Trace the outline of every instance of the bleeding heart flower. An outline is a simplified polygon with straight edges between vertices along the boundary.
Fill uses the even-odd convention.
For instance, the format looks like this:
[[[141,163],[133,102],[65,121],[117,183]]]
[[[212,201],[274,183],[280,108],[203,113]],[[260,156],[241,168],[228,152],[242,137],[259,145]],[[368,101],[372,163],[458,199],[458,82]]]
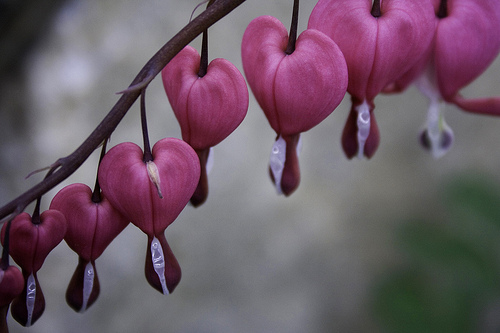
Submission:
[[[8,266],[5,270],[1,268],[1,272],[2,278],[0,284],[0,308],[10,305],[13,299],[20,295],[23,290],[24,286],[24,278],[21,272],[17,267],[13,266]],[[5,319],[5,316],[0,317]]]
[[[116,236],[128,225],[129,221],[112,206],[103,194],[94,203],[92,190],[86,184],[72,184],[65,187],[56,194],[51,203],[50,208],[60,211],[65,216],[68,227],[64,238],[69,247],[75,251],[79,257],[78,265],[68,287],[66,294],[66,299],[69,305],[76,311],[84,311],[96,301],[100,288],[99,282],[95,268],[95,261]]]
[[[488,98],[466,99],[460,95],[459,91],[479,76],[491,63],[496,57],[500,50],[500,2],[496,1],[468,0],[432,0],[435,13],[434,21],[435,29],[434,38],[424,58],[394,83],[387,88],[388,92],[404,90],[409,84],[415,82],[418,88],[430,99],[426,128],[421,137],[424,146],[430,149],[435,157],[439,157],[445,154],[451,146],[453,141],[453,133],[444,120],[442,111],[443,101],[455,104],[465,111],[484,114],[500,115],[500,98]]]
[[[116,209],[135,225],[148,235],[148,239],[152,240],[151,251],[153,258],[153,265],[163,261],[163,268],[157,272],[153,269],[160,266],[146,265],[146,275],[150,284],[163,293],[172,292],[178,283],[181,275],[180,268],[168,246],[162,239],[165,230],[177,217],[189,201],[198,183],[200,176],[200,166],[198,157],[194,151],[188,144],[181,140],[173,138],[167,138],[159,141],[155,144],[152,151],[153,161],[147,163],[154,163],[154,168],[143,161],[143,153],[140,147],[130,142],[122,143],[109,150],[102,160],[99,168],[98,179],[104,195]],[[156,278],[155,273],[163,276],[163,282],[161,277]],[[156,254],[158,261],[154,262]]]
[[[11,312],[14,319],[24,326],[28,327],[35,323],[42,314],[45,307],[45,302],[43,293],[38,282],[37,273],[50,251],[54,248],[62,241],[66,231],[66,221],[64,215],[58,211],[49,209],[43,212],[39,217],[39,223],[33,224],[31,216],[27,213],[23,213],[16,216],[11,222],[9,234],[9,253],[16,263],[21,267],[25,282],[24,290],[12,303]],[[5,224],[1,232],[2,244],[4,243],[7,224]]]
[[[282,171],[281,178],[279,173],[273,173],[279,193],[290,194],[297,188],[300,180],[297,152],[299,135],[317,125],[333,112],[345,95],[347,84],[347,67],[341,51],[333,41],[320,31],[309,29],[303,32],[296,41],[295,49],[290,55],[286,52],[289,39],[287,30],[279,20],[270,16],[262,16],[255,19],[248,25],[242,40],[242,58],[245,75],[254,95],[265,114],[271,126],[277,134],[278,138],[273,150],[273,156],[282,155],[284,160],[277,159]]]
[[[7,317],[8,310],[12,301],[21,294],[24,288],[24,278],[21,272],[17,267],[9,265],[9,256],[8,251],[9,245],[6,243],[0,263],[0,332],[8,332]]]
[[[207,72],[202,78],[198,75],[200,64],[200,56],[196,50],[190,46],[185,46],[167,65],[162,71],[162,77],[165,90],[171,105],[181,127],[182,138],[196,150],[202,150],[217,145],[236,129],[245,117],[248,107],[248,92],[244,78],[235,66],[225,59],[219,58],[215,59],[208,65]]]
[[[196,193],[191,200],[194,206],[198,206],[204,202],[208,194],[208,186],[206,166],[209,149],[219,143],[232,133],[244,119],[248,108],[249,99],[247,87],[244,78],[235,66],[225,59],[219,58],[215,59],[210,63],[204,76],[199,76],[200,62],[200,56],[194,48],[187,46],[173,58],[162,71],[162,77],[165,91],[181,128],[183,140],[190,144],[198,154],[202,168],[200,184]]]
[[[342,140],[344,150],[349,159],[356,155],[370,157],[375,153],[379,143],[379,133],[373,114],[374,105],[373,100],[389,83],[393,82],[420,60],[432,39],[434,28],[434,15],[432,5],[427,1],[401,0],[384,0],[381,5],[379,0],[356,0],[320,0],[312,11],[309,21],[308,27],[320,30],[333,39],[343,52],[348,66],[349,80],[347,91],[351,94],[353,106],[345,127]]]

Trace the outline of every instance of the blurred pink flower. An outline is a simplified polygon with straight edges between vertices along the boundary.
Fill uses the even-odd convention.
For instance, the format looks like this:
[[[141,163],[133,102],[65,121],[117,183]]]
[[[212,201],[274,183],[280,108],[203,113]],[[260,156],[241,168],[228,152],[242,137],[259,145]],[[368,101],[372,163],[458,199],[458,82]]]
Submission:
[[[422,141],[427,148],[431,149],[434,156],[439,157],[448,151],[453,141],[453,133],[444,120],[442,109],[443,101],[454,104],[465,111],[483,114],[500,115],[500,97],[467,99],[458,92],[482,74],[500,52],[500,1],[470,0],[431,0],[434,7],[435,15],[433,20],[435,27],[435,32],[433,40],[426,53],[425,57],[405,74],[386,88],[386,92],[401,91],[415,81],[417,87],[430,99],[430,104],[426,128],[422,134]]]
[[[393,82],[420,60],[432,39],[434,28],[434,15],[432,6],[429,1],[399,0],[374,0],[320,0],[312,11],[309,21],[308,27],[320,30],[333,39],[343,52],[348,66],[349,82],[347,90],[352,96],[352,108],[343,133],[342,140],[344,150],[349,159],[356,155],[370,157],[375,153],[379,143],[379,133],[373,113],[374,99],[389,83]]]

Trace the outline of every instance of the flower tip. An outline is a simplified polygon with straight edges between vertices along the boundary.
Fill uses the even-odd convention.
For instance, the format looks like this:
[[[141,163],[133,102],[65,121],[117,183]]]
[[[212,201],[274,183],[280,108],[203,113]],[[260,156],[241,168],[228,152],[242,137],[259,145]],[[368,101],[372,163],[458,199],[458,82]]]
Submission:
[[[440,132],[437,136],[431,135],[428,129],[423,130],[420,135],[419,139],[421,144],[423,148],[431,152],[434,158],[438,159],[445,155],[449,151],[453,145],[454,141],[454,135],[452,130],[448,127]]]
[[[86,260],[81,257],[80,256],[78,265],[70,281],[65,295],[67,304],[75,311],[82,313],[88,309],[97,299],[100,292],[100,286],[95,267],[95,263]]]
[[[165,295],[172,293],[180,281],[181,277],[181,269],[179,264],[166,240],[164,234],[160,234],[155,237],[148,236],[148,246],[145,263],[145,275],[148,282],[153,288]]]

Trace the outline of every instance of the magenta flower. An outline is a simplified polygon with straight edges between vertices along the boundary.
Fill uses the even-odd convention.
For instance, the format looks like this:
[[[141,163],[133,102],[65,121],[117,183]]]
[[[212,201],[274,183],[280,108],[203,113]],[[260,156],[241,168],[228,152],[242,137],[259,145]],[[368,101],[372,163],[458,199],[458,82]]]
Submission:
[[[13,300],[22,293],[24,286],[24,278],[21,272],[17,267],[13,266],[9,266],[5,269],[1,269],[0,290],[0,311],[3,311],[3,307],[8,307]],[[6,313],[0,313],[0,320],[5,319]]]
[[[21,267],[25,282],[24,288],[21,294],[13,300],[11,308],[11,313],[14,319],[24,326],[28,327],[35,323],[43,313],[45,306],[45,299],[37,277],[37,273],[40,269],[45,259],[49,253],[54,248],[62,241],[66,231],[66,221],[64,215],[58,211],[50,209],[45,211],[38,218],[33,218],[27,213],[22,213],[16,216],[11,222],[9,234],[9,253],[16,263]],[[3,227],[1,233],[2,243],[4,245],[7,222]]]
[[[7,319],[8,310],[11,302],[21,294],[24,288],[24,278],[22,273],[17,267],[9,265],[9,253],[8,255],[9,242],[3,241],[4,247],[2,257],[0,261],[0,332],[8,332]]]
[[[429,98],[430,104],[426,127],[421,138],[424,145],[431,150],[435,157],[440,157],[449,150],[453,141],[453,133],[444,120],[442,112],[443,101],[454,104],[466,111],[483,114],[500,115],[500,98],[485,98],[467,99],[460,95],[459,91],[479,76],[491,63],[496,57],[500,50],[500,1],[466,0],[432,0],[435,13],[433,21],[435,26],[435,33],[434,38],[426,53],[425,57],[393,84],[387,87],[386,91],[401,91],[414,81],[418,88]]]
[[[98,179],[104,195],[119,212],[135,225],[148,235],[148,249],[145,270],[148,281],[153,287],[165,294],[172,292],[179,282],[181,277],[180,267],[164,237],[164,231],[177,217],[189,201],[198,183],[200,176],[200,166],[198,158],[195,152],[188,144],[181,140],[173,138],[167,138],[159,141],[154,145],[152,152],[153,160],[147,163],[143,162],[143,153],[140,147],[130,142],[122,143],[109,150],[102,160],[99,168]]]
[[[356,0],[320,0],[312,11],[309,21],[308,27],[320,30],[333,39],[341,49],[347,62],[349,77],[348,91],[352,98],[352,108],[343,133],[342,142],[345,153],[350,158],[356,155],[360,157],[365,156],[369,158],[375,153],[379,143],[379,131],[373,114],[375,97],[390,83],[394,81],[411,68],[423,55],[432,39],[434,27],[434,17],[432,5],[427,1],[401,0],[384,0],[381,5],[379,0]]]
[[[67,223],[67,230],[64,238],[69,247],[78,254],[79,258],[78,264],[66,292],[67,303],[76,311],[83,312],[94,303],[100,293],[100,286],[95,265],[95,261],[116,236],[128,225],[129,221],[113,207],[109,201],[102,195],[94,203],[92,190],[86,184],[71,184],[60,190],[52,200],[50,208],[60,211],[65,216]]]
[[[333,41],[320,31],[309,29],[303,32],[296,41],[295,48],[290,54],[286,52],[289,39],[287,30],[278,19],[268,16],[262,16],[255,19],[248,25],[242,40],[242,58],[245,75],[255,97],[277,135],[277,139],[271,155],[271,168],[278,192],[289,196],[299,185],[300,177],[297,150],[300,133],[310,130],[331,114],[341,101],[345,94],[347,86],[347,67],[341,51]]]
[[[201,77],[199,76],[200,64],[200,56],[194,48],[187,46],[174,57],[162,71],[162,77],[165,90],[173,110],[180,125],[183,139],[193,147],[199,156],[201,168],[201,174],[200,183],[191,201],[195,207],[205,202],[208,192],[208,183],[206,166],[210,148],[218,144],[233,132],[243,120],[247,112],[249,100],[248,91],[244,78],[235,66],[225,59],[219,58],[212,61],[208,66],[206,74]]]

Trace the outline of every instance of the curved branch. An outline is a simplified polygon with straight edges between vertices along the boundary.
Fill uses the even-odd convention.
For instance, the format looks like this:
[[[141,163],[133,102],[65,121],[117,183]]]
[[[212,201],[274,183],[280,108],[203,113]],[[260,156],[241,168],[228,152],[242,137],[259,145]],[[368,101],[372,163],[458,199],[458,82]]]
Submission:
[[[0,220],[11,214],[17,214],[23,211],[28,204],[54,187],[75,172],[98,146],[111,134],[139,96],[141,92],[151,81],[180,50],[205,30],[244,2],[246,0],[216,0],[211,6],[188,24],[160,49],[145,65],[127,89],[123,91],[121,97],[101,122],[82,144],[71,154],[58,160],[60,167],[42,181],[7,204],[0,208]]]

